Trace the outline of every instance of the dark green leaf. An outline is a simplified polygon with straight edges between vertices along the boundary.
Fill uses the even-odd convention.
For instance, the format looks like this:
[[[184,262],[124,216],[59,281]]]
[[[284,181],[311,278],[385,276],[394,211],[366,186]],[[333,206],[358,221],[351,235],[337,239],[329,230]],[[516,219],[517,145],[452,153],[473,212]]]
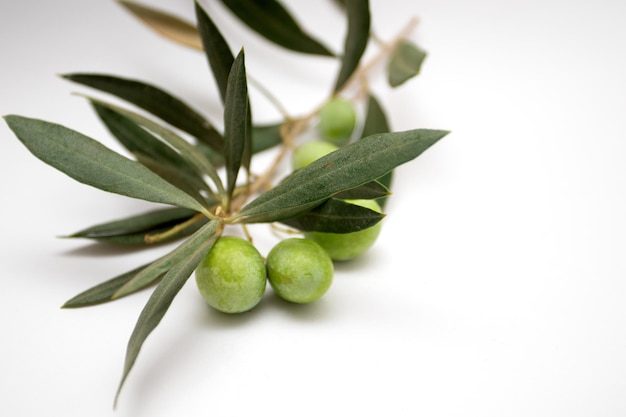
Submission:
[[[368,0],[346,0],[346,6],[348,25],[348,30],[345,41],[344,50],[341,67],[335,84],[334,91],[337,92],[342,88],[345,83],[354,73],[368,44],[370,32],[370,13]]]
[[[169,204],[202,212],[206,212],[205,208],[192,197],[169,183],[142,165],[115,152],[89,137],[60,125],[40,120],[11,115],[5,117],[8,124],[21,142],[39,159],[80,182],[110,192],[158,203]]]
[[[421,129],[408,131],[377,134],[361,139],[324,156],[305,167],[296,171],[277,186],[262,194],[243,208],[239,214],[241,221],[246,223],[278,221],[296,216],[320,204],[334,194],[360,186],[376,179],[398,166],[415,158],[448,133],[444,131]]]
[[[124,0],[118,0],[120,4],[154,30],[163,36],[185,46],[200,50],[202,49],[202,44],[196,27],[193,25],[177,17],[159,10],[136,3]]]
[[[388,67],[388,81],[391,87],[397,87],[419,74],[423,62],[427,55],[425,51],[408,41],[403,41],[398,47],[390,59]]]
[[[353,189],[343,191],[333,195],[334,198],[341,199],[374,199],[386,196],[390,193],[387,187],[386,187],[377,181],[372,181],[367,183]]]
[[[188,133],[217,150],[221,150],[223,140],[221,136],[209,122],[209,121],[179,99],[159,88],[140,81],[100,74],[77,74],[63,74],[63,78],[112,94],[138,106],[168,123]]]
[[[115,105],[98,100],[94,98],[86,97],[92,102],[116,112],[154,133],[179,152],[180,156],[200,175],[208,175],[213,181],[217,187],[220,194],[225,194],[221,179],[218,174],[216,169],[199,149],[169,129],[139,114]]]
[[[115,292],[131,279],[146,266],[144,265],[95,286],[77,295],[65,303],[61,308],[76,308],[85,307],[112,301],[111,297]]]
[[[217,229],[218,221],[211,221],[208,228],[204,226],[172,251],[153,262],[137,274],[114,294],[112,298],[118,298],[124,296],[148,285],[179,262],[190,256],[202,242],[212,235]]]
[[[257,126],[252,126],[252,150],[254,154],[269,149],[282,143],[282,138],[281,134],[282,122],[277,124],[273,124]]]
[[[378,133],[386,133],[391,131],[386,115],[380,103],[374,95],[370,94],[368,99],[367,108],[364,125],[362,132],[362,137],[366,137]],[[393,171],[390,171],[378,179],[379,182],[388,189],[390,189],[393,178]],[[376,199],[381,208],[385,207],[387,200],[387,196]]]
[[[198,28],[209,64],[211,68],[222,99],[225,100],[229,74],[235,58],[229,46],[218,28],[199,3],[195,0],[195,8]]]
[[[116,404],[124,383],[138,356],[142,346],[148,336],[158,325],[166,313],[175,297],[198,265],[214,243],[218,236],[216,232],[216,222],[211,222],[195,233],[202,236],[202,239],[198,239],[194,248],[188,252],[186,257],[175,264],[171,267],[153,292],[139,317],[128,343],[122,376],[115,399]]]
[[[195,211],[182,208],[167,208],[155,210],[145,213],[113,221],[95,225],[72,234],[68,238],[84,238],[113,243],[130,244],[147,244],[146,239],[146,235],[152,235],[156,233],[160,233],[188,220],[193,217],[196,213]],[[172,237],[176,238],[194,231],[196,226],[191,227]],[[203,222],[198,222],[199,225],[205,224],[206,220]]]
[[[334,233],[349,233],[359,231],[372,226],[380,221],[385,215],[375,211],[337,199],[331,198],[316,208],[294,218],[282,220],[281,223],[285,224],[305,232],[312,231]]]
[[[242,49],[235,60],[232,67],[228,81],[224,110],[224,135],[225,141],[224,156],[227,180],[226,189],[229,200],[234,190],[246,147],[250,148],[250,144],[247,140],[251,136],[247,134],[248,114],[248,97],[244,50]]]
[[[112,109],[93,102],[93,106],[101,119],[109,130],[119,142],[135,155],[140,162],[169,182],[188,193],[198,200],[202,202],[202,198],[198,199],[197,190],[209,190],[201,174],[197,173],[176,151],[149,132],[127,117]]]
[[[305,32],[287,10],[279,1],[273,0],[221,0],[238,18],[252,29],[274,43],[290,50],[303,53],[327,56],[335,56],[324,45]]]

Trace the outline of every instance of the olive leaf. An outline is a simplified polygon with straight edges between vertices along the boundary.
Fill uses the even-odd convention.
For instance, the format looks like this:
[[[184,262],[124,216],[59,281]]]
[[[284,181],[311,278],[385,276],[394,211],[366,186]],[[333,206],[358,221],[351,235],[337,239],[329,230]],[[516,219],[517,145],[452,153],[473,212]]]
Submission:
[[[177,247],[153,262],[139,272],[130,280],[113,294],[112,299],[116,299],[125,296],[142,288],[149,284],[171,269],[174,265],[188,257],[202,242],[202,240],[207,238],[206,234],[208,230],[215,232],[217,225],[217,221],[212,221],[207,224],[211,224],[212,229],[207,229],[204,226],[198,230],[204,230],[204,233],[197,232],[192,235]]]
[[[196,14],[198,30],[200,34],[205,53],[223,102],[225,100],[229,74],[235,58],[228,44],[216,25],[199,3],[194,1]]]
[[[229,201],[236,186],[238,173],[243,161],[245,148],[250,149],[250,135],[248,130],[249,112],[249,105],[245,65],[245,56],[243,48],[235,59],[230,72],[226,92],[224,112],[224,137],[225,139],[224,156],[227,179],[227,196]],[[228,211],[228,204],[226,208]]]
[[[335,56],[332,52],[320,42],[305,32],[284,6],[278,0],[222,0],[223,4],[250,28],[272,42],[285,48],[296,52],[326,56]]]
[[[423,62],[427,55],[425,51],[420,48],[413,43],[408,41],[404,41],[399,44],[390,59],[388,66],[388,82],[391,87],[397,87],[419,74]]]
[[[105,191],[158,203],[163,203],[207,213],[206,208],[186,193],[172,185],[139,163],[131,160],[111,150],[100,143],[80,133],[60,125],[36,119],[13,115],[4,117],[11,129],[22,143],[39,159],[78,181]]]
[[[171,130],[139,114],[115,105],[91,97],[85,96],[90,102],[95,103],[110,110],[120,114],[156,134],[179,152],[182,158],[200,175],[208,175],[217,187],[220,195],[225,195],[224,187],[216,169],[199,149],[194,146]]]
[[[78,308],[96,305],[111,301],[111,298],[114,293],[131,279],[147,265],[144,265],[103,282],[80,293],[63,304],[62,308]],[[156,279],[152,284],[157,283]]]
[[[396,167],[415,158],[448,133],[447,131],[422,129],[408,131],[377,134],[363,138],[326,155],[292,174],[278,185],[262,194],[242,208],[238,216],[238,221],[250,223],[279,221],[294,217],[320,204],[336,193],[352,189],[377,179]]]
[[[334,198],[341,199],[375,199],[387,196],[391,193],[388,188],[378,181],[375,180],[362,185],[355,188],[339,192],[333,195]]]
[[[384,214],[379,213],[373,210],[334,198],[332,198],[311,210],[299,216],[280,221],[282,223],[305,232],[314,231],[318,232],[341,233],[349,233],[359,231],[365,229],[374,225],[384,218]]]
[[[123,386],[140,352],[142,346],[148,336],[158,325],[166,313],[175,297],[219,236],[216,232],[218,228],[218,221],[211,221],[196,232],[195,246],[190,247],[186,257],[175,264],[168,270],[155,289],[140,314],[127,346],[126,355],[121,380],[115,397],[114,406],[116,405]]]
[[[192,218],[197,212],[189,209],[174,207],[170,208],[158,209],[132,216],[91,226],[71,234],[66,238],[82,238],[113,243],[130,244],[149,244],[146,240],[146,235],[151,235],[165,231]],[[191,228],[183,230],[172,238],[179,237],[195,230]],[[202,225],[205,222],[197,222]]]
[[[335,84],[334,91],[338,92],[355,71],[367,46],[370,33],[370,9],[368,0],[346,0],[346,7],[348,23],[348,29],[344,45],[344,52],[340,69]]]
[[[190,134],[199,140],[217,150],[221,150],[223,141],[221,135],[211,124],[208,120],[182,101],[171,94],[155,86],[136,80],[101,74],[72,73],[60,75],[65,79],[97,89],[116,96],[135,105],[177,128]]]
[[[92,101],[94,109],[107,128],[124,147],[134,154],[138,161],[169,182],[185,191],[201,202],[206,203],[206,199],[198,194],[199,190],[210,191],[201,174],[194,170],[174,149],[163,142],[148,131],[140,126],[132,120],[118,112]]]
[[[391,131],[386,115],[378,99],[371,93],[368,95],[367,112],[365,117],[364,124],[361,134],[362,137],[366,137],[378,133],[386,133]],[[378,178],[378,182],[388,189],[390,189],[393,178],[393,170]],[[382,196],[376,199],[381,208],[385,207],[387,200],[387,196]]]
[[[141,21],[161,35],[184,46],[200,50],[202,49],[202,43],[196,27],[193,25],[177,17],[154,8],[150,7],[126,0],[118,0],[119,4],[123,6],[136,17],[140,19]]]

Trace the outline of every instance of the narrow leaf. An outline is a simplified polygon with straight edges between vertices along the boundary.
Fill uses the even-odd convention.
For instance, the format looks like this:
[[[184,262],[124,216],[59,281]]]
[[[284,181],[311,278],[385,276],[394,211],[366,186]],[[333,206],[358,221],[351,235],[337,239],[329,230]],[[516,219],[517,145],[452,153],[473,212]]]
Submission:
[[[111,301],[112,295],[135,275],[145,267],[144,265],[106,281],[80,293],[66,302],[61,308],[78,308],[96,305]]]
[[[345,83],[354,73],[368,44],[370,32],[370,9],[368,0],[346,0],[346,7],[348,23],[348,29],[344,46],[344,53],[339,73],[335,84],[334,91],[337,92],[342,88]]]
[[[62,75],[65,79],[97,89],[116,96],[141,108],[173,126],[186,132],[217,150],[221,150],[223,140],[221,136],[209,121],[182,101],[171,94],[155,86],[140,81],[108,75],[98,74],[75,73]]]
[[[143,5],[137,3],[124,0],[118,0],[120,4],[124,7],[148,26],[164,37],[185,46],[198,50],[202,50],[202,44],[196,27],[193,25],[177,17],[159,10]]]
[[[295,172],[275,187],[261,195],[244,207],[239,214],[242,221],[248,223],[277,221],[296,216],[318,205],[336,193],[355,188],[378,178],[394,168],[415,158],[448,133],[444,131],[419,129],[408,131],[373,135],[350,144],[320,158],[309,165]]]
[[[225,39],[213,21],[208,15],[199,3],[195,0],[195,8],[196,12],[198,29],[202,40],[204,50],[211,68],[223,102],[226,96],[226,92],[230,70],[235,59]]]
[[[203,239],[199,239],[194,249],[188,253],[186,257],[171,267],[153,292],[139,316],[138,320],[128,342],[122,376],[115,398],[116,405],[123,385],[139,354],[143,344],[152,331],[156,328],[166,313],[175,297],[218,237],[216,233],[216,222],[210,222],[196,233],[202,235]]]
[[[229,200],[235,187],[238,173],[242,163],[245,148],[251,145],[245,140],[250,137],[246,134],[248,118],[248,101],[247,84],[245,68],[245,56],[243,48],[235,60],[230,73],[226,94],[224,112],[224,133],[225,143],[224,154],[227,179],[227,195]]]
[[[427,55],[425,51],[421,49],[414,44],[408,41],[403,41],[398,47],[390,59],[388,67],[388,81],[391,87],[397,87],[419,74],[423,62]]]
[[[367,111],[361,137],[365,137],[379,133],[386,133],[391,131],[386,115],[378,99],[371,93],[368,98]],[[376,180],[388,189],[391,189],[391,185],[393,178],[393,169],[381,177]],[[384,208],[387,202],[387,196],[382,196],[376,200],[380,207]]]
[[[148,285],[164,273],[168,271],[175,265],[186,258],[192,253],[210,236],[217,230],[217,221],[208,222],[209,228],[204,226],[172,251],[153,262],[137,274],[114,294],[112,298],[118,298],[124,296]]]
[[[39,159],[80,182],[102,190],[148,201],[173,205],[199,211],[207,210],[193,198],[181,190],[175,187],[142,165],[115,152],[89,137],[60,125],[40,120],[11,115],[4,117],[8,124],[21,142]]]
[[[93,106],[101,120],[117,140],[127,149],[136,156],[138,161],[169,182],[185,191],[201,202],[196,195],[198,190],[209,190],[201,174],[192,169],[188,163],[174,149],[127,117],[112,109],[93,102]]]
[[[252,152],[255,154],[271,148],[282,143],[282,138],[281,133],[282,123],[275,124],[259,125],[252,127]]]
[[[225,5],[243,22],[254,31],[276,44],[293,51],[324,56],[335,56],[323,44],[304,31],[288,11],[279,1],[273,0],[254,1],[244,0],[221,0]]]
[[[299,216],[293,218],[282,220],[281,223],[288,225],[304,232],[312,231],[334,233],[349,233],[359,231],[365,229],[374,225],[384,218],[384,214],[379,213],[373,210],[353,204],[348,203],[338,199],[331,198],[319,206]]]
[[[377,181],[372,181],[358,187],[348,190],[342,191],[332,196],[338,199],[374,199],[387,196],[390,194],[389,189]]]
[[[182,208],[166,208],[151,211],[144,213],[92,226],[71,234],[68,238],[80,238],[91,239],[110,243],[133,244],[139,244],[146,245],[146,235],[151,235],[165,231],[192,218],[198,212]],[[196,230],[193,228],[188,228],[171,238],[177,238],[190,232]],[[202,225],[205,222],[198,222]]]
[[[116,112],[158,135],[160,137],[179,152],[182,158],[201,175],[208,175],[213,181],[218,188],[220,195],[224,193],[223,185],[216,169],[199,149],[194,146],[178,135],[171,130],[139,114],[115,105],[101,101],[90,97],[86,97],[92,102]]]

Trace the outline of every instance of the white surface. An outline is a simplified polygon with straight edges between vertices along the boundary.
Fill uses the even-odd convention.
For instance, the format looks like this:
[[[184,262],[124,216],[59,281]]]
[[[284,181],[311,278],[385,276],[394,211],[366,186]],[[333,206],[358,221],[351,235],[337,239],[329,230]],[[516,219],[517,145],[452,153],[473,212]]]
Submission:
[[[375,249],[361,263],[338,266],[333,290],[317,304],[297,307],[278,301],[271,293],[253,313],[231,318],[207,311],[191,280],[174,302],[164,320],[147,341],[121,395],[118,410],[112,412],[112,399],[120,377],[126,343],[148,292],[90,309],[64,311],[58,307],[77,292],[155,257],[158,251],[126,254],[95,249],[94,245],[54,237],[145,208],[144,204],[79,185],[31,156],[2,122],[0,162],[2,278],[1,282],[0,416],[242,416],[265,413],[277,416],[547,416],[622,416],[626,414],[626,297],[624,249],[626,232],[626,118],[625,3],[620,1],[418,1],[372,1],[375,31],[387,40],[413,15],[422,22],[411,37],[430,52],[421,75],[399,90],[389,91],[376,83],[395,130],[423,127],[449,129],[453,133],[417,159],[400,168],[384,231]],[[69,94],[81,89],[54,76],[60,72],[99,71],[155,82],[215,115],[217,99],[203,56],[158,38],[111,1],[67,1],[59,2],[0,2],[0,113],[37,117],[67,125],[115,147],[84,100]],[[281,52],[244,31],[230,33],[246,45],[247,68],[297,114],[321,100],[333,81],[334,65]],[[289,1],[294,14],[308,18],[309,28],[335,48],[342,43],[341,19],[325,3]],[[192,17],[191,1],[166,5],[150,3]],[[262,227],[254,231],[261,246],[271,244],[274,237]]]

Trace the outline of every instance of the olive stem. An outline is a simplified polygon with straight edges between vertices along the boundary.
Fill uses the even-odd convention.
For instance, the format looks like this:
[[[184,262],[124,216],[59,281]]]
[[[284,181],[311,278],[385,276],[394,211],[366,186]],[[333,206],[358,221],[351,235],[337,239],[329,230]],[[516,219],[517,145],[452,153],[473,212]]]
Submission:
[[[180,223],[165,231],[161,233],[149,234],[145,234],[144,239],[145,243],[152,244],[160,242],[166,239],[175,235],[190,226],[198,222],[207,216],[203,213],[196,213],[196,214],[184,222]]]

